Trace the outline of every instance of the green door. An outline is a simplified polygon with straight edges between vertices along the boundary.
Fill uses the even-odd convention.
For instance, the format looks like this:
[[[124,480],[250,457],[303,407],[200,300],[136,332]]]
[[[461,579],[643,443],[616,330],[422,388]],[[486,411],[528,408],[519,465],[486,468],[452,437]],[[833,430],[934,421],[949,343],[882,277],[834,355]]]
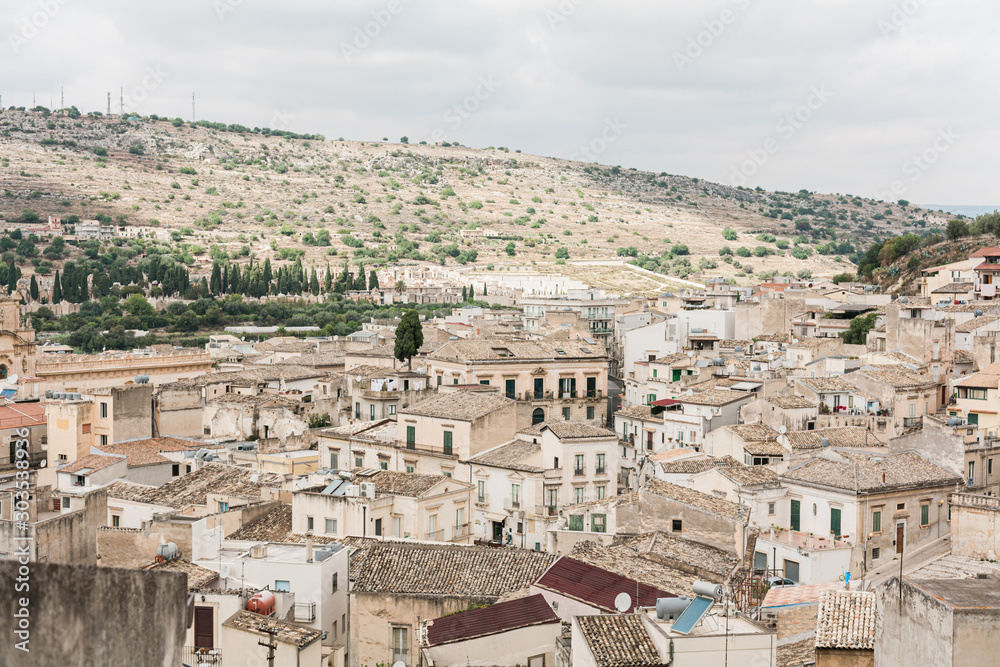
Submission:
[[[800,517],[801,501],[792,499],[790,503],[790,521],[791,529],[795,531],[800,531]]]
[[[841,510],[836,508],[831,508],[831,517],[830,521],[831,531],[837,538],[841,535]]]

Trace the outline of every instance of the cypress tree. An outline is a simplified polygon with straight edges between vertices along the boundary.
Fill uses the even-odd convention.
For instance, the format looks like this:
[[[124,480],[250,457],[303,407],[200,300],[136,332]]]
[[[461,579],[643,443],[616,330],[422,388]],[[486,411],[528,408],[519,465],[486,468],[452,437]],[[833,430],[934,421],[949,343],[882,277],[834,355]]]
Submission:
[[[37,281],[35,275],[32,275],[30,282],[30,295],[32,301],[38,301],[39,295],[39,290]]]
[[[464,285],[462,288],[462,301],[464,302],[468,300],[468,296],[467,289]]]
[[[374,269],[369,273],[368,284],[368,290],[375,290],[379,289],[379,285],[377,273]]]
[[[218,264],[214,264],[211,275],[210,284],[212,295],[219,296],[221,292],[221,270]]]
[[[57,269],[55,274],[52,297],[53,304],[57,304],[61,302],[63,298],[62,293],[62,289],[60,273]]]
[[[328,261],[326,267],[326,272],[324,280],[324,291],[328,293],[331,291],[332,285],[332,275]]]
[[[317,274],[315,268],[313,268],[311,273],[310,284],[310,292],[314,295],[319,295],[320,287]]]
[[[10,295],[14,295],[16,291],[17,285],[17,268],[12,262],[9,267],[8,290]]]
[[[469,290],[469,300],[475,300],[475,292],[474,285],[470,285]]]

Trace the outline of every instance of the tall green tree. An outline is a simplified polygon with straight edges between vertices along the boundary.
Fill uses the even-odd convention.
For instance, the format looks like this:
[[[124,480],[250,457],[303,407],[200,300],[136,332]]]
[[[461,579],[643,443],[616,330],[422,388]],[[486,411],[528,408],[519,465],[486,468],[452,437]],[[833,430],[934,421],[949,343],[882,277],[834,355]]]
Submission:
[[[373,268],[370,272],[368,280],[368,289],[373,290],[379,289],[379,285],[377,273]]]
[[[11,262],[9,269],[8,286],[8,291],[10,295],[15,295],[17,288],[17,279],[18,271],[16,266]]]
[[[418,312],[411,309],[405,313],[395,331],[396,337],[394,351],[395,358],[401,362],[405,362],[409,367],[412,357],[416,355],[424,339]]]
[[[222,281],[221,268],[218,264],[214,264],[213,267],[210,280],[210,288],[213,295],[218,296],[221,294],[221,285]]]
[[[320,291],[320,286],[318,278],[317,273],[314,266],[311,272],[310,283],[310,292],[314,295],[318,295]]]
[[[859,316],[852,319],[847,331],[840,333],[840,336],[846,344],[866,345],[868,332],[875,326],[878,316],[875,312]]]
[[[475,300],[475,295],[476,297],[474,285],[470,285],[469,290],[469,300]]]
[[[39,295],[39,290],[37,281],[35,275],[32,274],[30,282],[30,295],[32,301],[38,301]]]
[[[327,294],[331,291],[332,287],[332,274],[329,263],[327,263],[326,268],[326,272],[324,278],[324,290]]]
[[[60,303],[63,299],[61,280],[60,272],[57,270],[55,274],[52,297],[52,303],[56,304]]]
[[[462,288],[462,301],[464,302],[468,300],[468,294],[467,289],[464,285]]]

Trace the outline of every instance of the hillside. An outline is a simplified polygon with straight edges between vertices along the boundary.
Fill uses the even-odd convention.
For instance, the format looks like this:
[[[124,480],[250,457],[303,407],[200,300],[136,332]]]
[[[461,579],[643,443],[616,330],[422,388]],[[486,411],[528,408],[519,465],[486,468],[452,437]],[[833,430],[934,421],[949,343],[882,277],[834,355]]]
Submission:
[[[69,118],[35,111],[0,111],[0,220],[16,221],[27,208],[40,216],[57,215],[69,220],[106,216],[133,225],[151,225],[170,230],[186,261],[213,251],[215,259],[241,261],[251,252],[256,259],[289,260],[300,257],[306,267],[357,259],[369,266],[406,259],[456,263],[535,265],[538,269],[580,274],[573,261],[636,256],[645,268],[689,279],[745,276],[748,266],[757,272],[831,275],[852,269],[847,258],[873,238],[943,227],[949,218],[910,205],[806,192],[780,193],[734,188],[691,178],[519,154],[505,149],[321,140],[268,136],[239,127],[208,126],[151,118],[123,121],[96,116]],[[463,240],[459,230],[479,226],[503,234],[503,239]],[[653,287],[643,278],[633,288],[642,291]],[[725,246],[734,254],[719,256]]]

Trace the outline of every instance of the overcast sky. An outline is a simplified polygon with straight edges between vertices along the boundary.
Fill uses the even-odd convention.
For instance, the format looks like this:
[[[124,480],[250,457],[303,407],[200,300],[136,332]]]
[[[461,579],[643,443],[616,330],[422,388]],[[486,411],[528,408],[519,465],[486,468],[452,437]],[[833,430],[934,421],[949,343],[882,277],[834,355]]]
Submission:
[[[197,118],[364,140],[446,140],[473,146],[505,146],[528,153],[580,159],[774,189],[849,193],[939,204],[995,204],[998,142],[1000,4],[994,0],[653,0],[147,0],[132,2],[95,0],[6,0],[0,19],[0,89],[4,106],[30,106],[33,90],[40,105],[58,104],[61,85],[67,101],[85,111],[106,109],[106,93],[124,87],[132,111],[191,118],[191,92],[197,93]]]

